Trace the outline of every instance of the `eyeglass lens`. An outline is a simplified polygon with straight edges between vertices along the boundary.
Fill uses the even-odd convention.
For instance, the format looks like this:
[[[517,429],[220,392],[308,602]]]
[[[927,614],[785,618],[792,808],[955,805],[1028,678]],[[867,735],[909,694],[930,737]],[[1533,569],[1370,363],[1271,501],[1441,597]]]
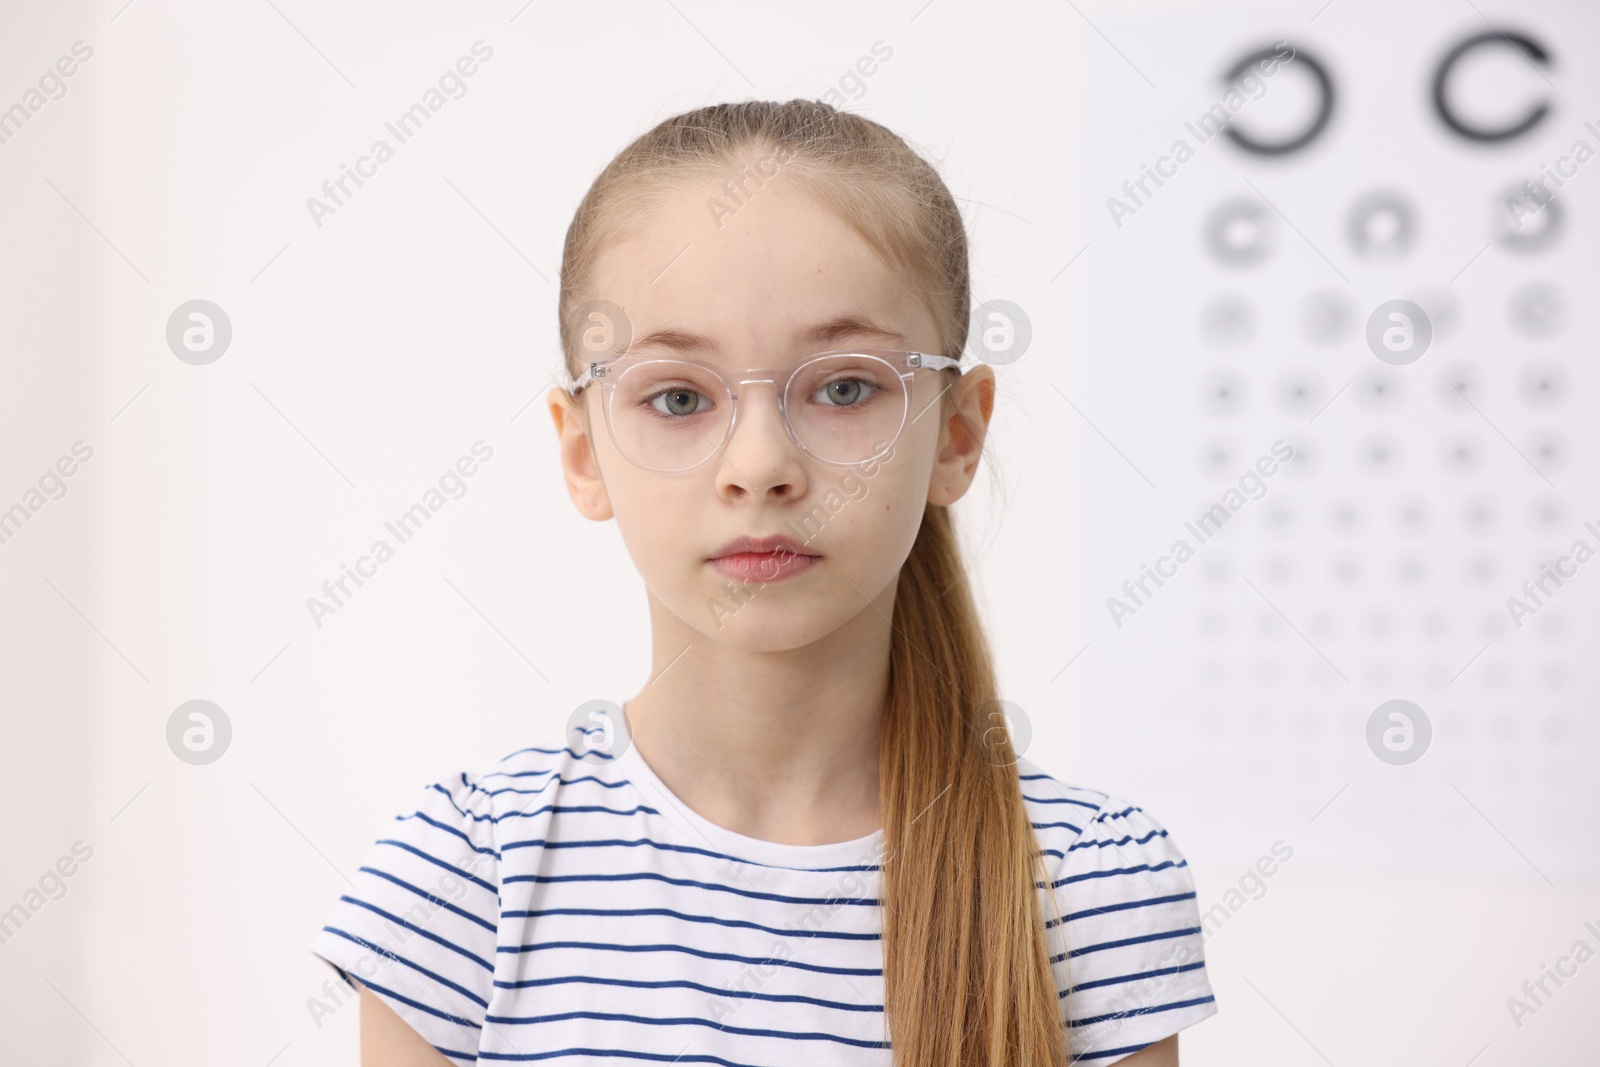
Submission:
[[[687,469],[709,458],[725,442],[733,408],[732,398],[718,378],[707,369],[676,360],[650,360],[630,365],[616,378],[608,414],[620,448],[632,462],[648,469],[671,471]],[[782,403],[793,434],[803,447],[825,461],[842,464],[859,463],[874,457],[899,434],[907,404],[904,381],[889,362],[868,354],[846,353],[809,360],[790,379]]]

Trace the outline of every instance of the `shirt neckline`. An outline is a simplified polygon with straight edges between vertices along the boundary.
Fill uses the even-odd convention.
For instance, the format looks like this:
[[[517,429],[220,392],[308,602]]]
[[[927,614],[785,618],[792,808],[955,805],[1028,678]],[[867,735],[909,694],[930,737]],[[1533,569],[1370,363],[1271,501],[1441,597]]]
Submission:
[[[810,870],[846,867],[875,868],[881,860],[883,831],[881,827],[870,834],[851,840],[813,845],[788,844],[750,837],[720,826],[696,812],[672,792],[643,758],[636,745],[631,744],[611,765],[644,794],[645,802],[654,808],[695,846],[712,850],[740,859],[753,860],[763,865]]]

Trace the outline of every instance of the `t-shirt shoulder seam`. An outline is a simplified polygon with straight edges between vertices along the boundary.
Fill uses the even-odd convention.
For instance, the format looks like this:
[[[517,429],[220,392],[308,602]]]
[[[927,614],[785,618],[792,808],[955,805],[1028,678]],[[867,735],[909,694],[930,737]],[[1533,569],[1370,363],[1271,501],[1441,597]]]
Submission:
[[[1054,798],[1043,798],[1030,794],[1030,785],[1036,787],[1042,784],[1056,792],[1060,800],[1088,814],[1074,818],[1043,818],[1038,820],[1052,829],[1063,823],[1077,831],[1065,845],[1069,847],[1084,838],[1089,828],[1102,817],[1107,803],[1114,798],[1102,790],[1066,782],[1029,760],[1019,757],[1017,764],[1020,784],[1025,806],[1031,815],[1049,815],[1048,806],[1057,802]]]
[[[492,796],[505,782],[516,783],[537,775],[557,775],[565,763],[581,757],[569,747],[556,748],[544,745],[521,746],[501,757],[486,768],[470,775],[474,789]]]

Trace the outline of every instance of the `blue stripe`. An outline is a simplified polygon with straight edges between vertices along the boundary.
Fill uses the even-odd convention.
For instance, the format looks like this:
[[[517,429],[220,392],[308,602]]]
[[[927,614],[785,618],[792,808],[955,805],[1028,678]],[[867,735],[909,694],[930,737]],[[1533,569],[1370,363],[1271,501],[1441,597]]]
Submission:
[[[1134,1053],[1143,1050],[1156,1042],[1147,1042],[1141,1044],[1084,1053],[1083,1055],[1073,1057],[1068,1064],[1074,1064],[1085,1060],[1102,1059],[1108,1057]]]
[[[625,778],[614,782],[608,782],[590,775],[571,779],[553,778],[537,789],[518,789],[511,787],[480,791],[491,797],[506,793],[513,793],[525,795],[535,795],[545,792],[553,784],[568,785],[586,782],[594,782],[608,789],[615,789],[633,786],[631,782]]]
[[[1043,823],[1034,822],[1030,824],[1033,829],[1065,828],[1081,834],[1081,827],[1067,822]]]
[[[1066,884],[1093,879],[1159,871],[1171,868],[1175,869],[1187,866],[1187,860],[1181,861],[1166,861],[1153,865],[1140,865],[1132,867],[1110,869],[1069,876],[1051,883],[1053,888],[1058,888]],[[1043,888],[1039,883],[1035,883],[1036,888]]]
[[[1098,906],[1068,913],[1061,918],[1060,922],[1067,922],[1079,919],[1093,917],[1114,912],[1158,905],[1196,898],[1196,892],[1191,891],[1186,893]],[[1051,919],[1046,922],[1046,928],[1059,924],[1057,920]]]
[[[523,778],[537,776],[545,776],[557,773],[557,767],[541,770],[532,770],[512,772],[494,771],[479,775],[480,780],[492,777]]]
[[[549,805],[529,811],[526,810],[500,816],[499,818],[528,817],[545,812],[563,813],[568,812],[603,813],[627,816],[643,813],[660,816],[659,810],[644,804],[638,804],[627,810],[612,809],[599,805]]]
[[[429,788],[442,794],[455,810],[464,817],[478,821],[492,820],[493,816],[481,816],[465,811],[457,803],[453,794],[440,783],[432,783]]]
[[[607,808],[601,805],[548,805],[535,809],[504,813],[500,815],[480,815],[462,810],[448,791],[436,783],[431,788],[445,796],[455,810],[464,818],[479,822],[487,821],[497,823],[503,819],[535,817],[546,812],[558,813],[563,812],[585,812],[608,813],[626,816],[641,813],[659,815],[660,811],[647,805],[640,804],[629,810],[620,810]]]
[[[1028,802],[1039,804],[1071,804],[1081,806],[1093,811],[1099,810],[1102,804],[1065,797],[1055,798],[1036,798],[1023,793],[1023,799]]]
[[[730,920],[709,916],[693,915],[666,908],[616,909],[584,908],[552,908],[533,910],[508,910],[501,913],[503,919],[516,918],[534,918],[545,915],[641,916],[654,915],[665,916],[688,922],[711,924],[724,927],[753,929],[783,937],[830,938],[844,940],[881,940],[881,935],[876,933],[813,931],[802,928],[786,928],[769,926],[744,920]]]
[[[843,968],[801,963],[793,960],[780,960],[773,957],[763,958],[713,952],[672,944],[627,945],[596,942],[574,941],[543,941],[535,944],[497,947],[498,953],[519,954],[555,949],[572,949],[634,953],[657,952],[678,952],[704,959],[718,960],[758,965],[785,966],[818,973],[849,975],[868,977],[882,977],[882,968]]]
[[[1116,1012],[1069,1022],[1069,1026],[1074,1027],[1092,1025],[1110,1020],[1120,1019],[1178,1009],[1214,1002],[1214,996],[1213,995],[1160,1005],[1145,1007],[1123,1012]]]
[[[567,882],[612,882],[646,880],[659,881],[674,885],[700,888],[733,894],[753,899],[771,900],[786,903],[806,904],[849,905],[876,907],[881,902],[874,898],[833,897],[829,898],[792,896],[744,890],[718,884],[669,877],[651,872],[554,876],[538,875],[511,875],[503,879],[503,884],[530,882],[538,884],[551,884]]]
[[[438,829],[451,834],[459,838],[464,842],[475,852],[494,856],[498,861],[501,853],[490,847],[480,847],[465,833],[459,829],[440,822],[419,810],[411,814],[397,817],[395,821],[401,822],[415,819],[419,819]]]
[[[1149,978],[1166,976],[1203,968],[1204,960],[1166,968],[1080,983],[1065,990],[1058,991],[1058,996],[1064,997],[1082,990],[1129,983]]]
[[[531,988],[562,984],[580,983],[642,988],[686,988],[724,997],[734,997],[780,1003],[806,1003],[836,1010],[875,1013],[881,1014],[883,1006],[841,1003],[795,994],[770,994],[720,988],[680,979],[651,981],[603,978],[581,975],[511,981],[495,980],[495,988],[514,989]]]
[[[679,1064],[684,1063],[701,1063],[714,1064],[720,1067],[755,1067],[750,1065],[710,1055],[684,1053],[676,1056],[622,1050],[580,1047],[535,1053],[500,1053],[480,1052],[480,1060],[528,1061],[570,1056],[593,1058],[605,1057],[635,1059]]]
[[[461,870],[450,864],[438,859],[416,847],[405,842],[386,838],[375,842],[378,844],[394,846],[419,857],[488,890],[499,893],[496,886],[489,882]]]
[[[858,872],[871,872],[880,870],[879,865],[854,865],[819,868],[794,868],[762,863],[692,846],[667,844],[647,838],[629,840],[616,838],[584,841],[552,841],[543,838],[505,843],[502,847],[503,852],[518,848],[539,847],[550,849],[601,847],[651,847],[662,851],[683,853],[780,870],[801,870],[813,873]]]
[[[1104,821],[1109,819],[1122,818],[1135,811],[1144,811],[1141,807],[1135,805],[1131,805],[1118,812],[1103,812],[1097,817],[1095,821]]]
[[[491,963],[464,948],[427,931],[371,903],[346,895],[341,895],[341,901],[370,911],[387,919],[476,963],[492,973],[494,968]]]
[[[451,903],[442,900],[414,885],[387,872],[374,868],[365,866],[358,868],[359,872],[368,873],[388,881],[456,914],[481,926],[492,933],[496,932],[496,925]]]
[[[577,1011],[543,1016],[487,1016],[486,1022],[517,1024],[530,1024],[565,1021],[571,1019],[593,1019],[663,1026],[689,1025],[706,1027],[720,1031],[754,1037],[777,1038],[798,1041],[829,1041],[858,1048],[885,1049],[890,1047],[887,1042],[849,1038],[821,1032],[790,1032],[766,1029],[741,1028],[692,1017],[657,1018],[606,1012]]]
[[[1151,831],[1143,837],[1135,840],[1131,834],[1115,840],[1106,840],[1086,841],[1075,843],[1069,847],[1068,851],[1083,848],[1096,847],[1119,846],[1131,843],[1144,844],[1159,836],[1167,836],[1168,832],[1164,829]]]
[[[568,746],[560,749],[531,748],[518,750],[501,759],[497,764],[504,764],[515,756],[528,752],[536,752],[548,755],[569,755],[578,760],[587,762],[587,757],[597,757],[612,763],[617,757],[590,748],[583,752],[579,752]],[[480,779],[497,776],[510,777],[522,777],[556,773],[556,767],[545,770],[538,770],[514,772],[490,772],[480,775]]]
[[[343,937],[362,947],[373,951],[386,958],[405,965],[438,983],[459,993],[487,1010],[488,1002],[465,987],[411,961],[391,950],[335,927],[325,925],[323,929],[330,933]]]
[[[501,763],[505,763],[515,756],[530,752],[552,755],[557,755],[567,750],[563,748],[548,748],[537,746],[531,746],[515,750],[497,762]]]
[[[1169,931],[1164,931],[1111,941],[1097,943],[1070,950],[1066,954],[1053,957],[1051,963],[1058,962],[1063,958],[1080,956],[1088,953],[1175,938],[1201,933],[1201,927],[1188,927]]]

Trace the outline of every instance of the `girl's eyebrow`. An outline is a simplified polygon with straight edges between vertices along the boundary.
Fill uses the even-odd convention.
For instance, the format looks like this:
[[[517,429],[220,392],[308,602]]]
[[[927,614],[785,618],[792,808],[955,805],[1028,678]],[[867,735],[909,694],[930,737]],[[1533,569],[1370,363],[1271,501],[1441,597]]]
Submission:
[[[791,345],[811,351],[823,350],[846,338],[872,338],[898,346],[910,347],[909,339],[899,332],[880,325],[864,315],[846,314],[796,331],[791,338]],[[630,348],[660,347],[681,353],[721,354],[721,346],[711,338],[674,328],[664,328],[647,332],[634,339]]]

